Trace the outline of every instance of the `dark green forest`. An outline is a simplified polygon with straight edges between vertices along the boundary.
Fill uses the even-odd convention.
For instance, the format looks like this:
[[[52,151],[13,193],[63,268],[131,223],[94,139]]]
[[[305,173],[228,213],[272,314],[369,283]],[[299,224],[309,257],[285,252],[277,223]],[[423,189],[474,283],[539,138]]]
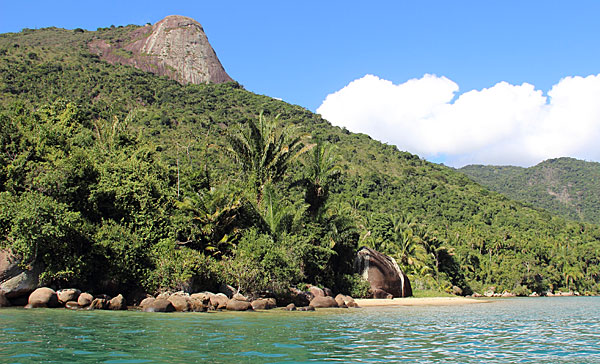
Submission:
[[[0,35],[0,245],[17,253],[25,265],[42,267],[42,283],[57,287],[80,286],[97,291],[144,290],[150,293],[168,289],[209,290],[225,282],[249,294],[282,293],[289,287],[315,284],[358,297],[366,295],[368,286],[352,271],[355,252],[365,244],[396,258],[416,289],[432,289],[450,292],[455,285],[467,293],[495,287],[496,292],[507,290],[520,294],[556,290],[599,293],[600,226],[566,219],[512,200],[479,185],[454,169],[428,162],[412,154],[337,127],[304,108],[248,92],[239,83],[185,85],[126,66],[109,65],[88,52],[86,43],[94,38],[117,39],[136,26],[103,28],[95,32],[49,28]]]
[[[544,208],[551,212],[569,219],[597,224],[600,224],[600,163],[583,161],[572,158],[558,158],[544,161],[535,166],[527,168],[508,166],[490,166],[472,165],[463,167],[459,170],[468,175],[477,182],[495,191],[503,194],[513,199],[538,207]]]

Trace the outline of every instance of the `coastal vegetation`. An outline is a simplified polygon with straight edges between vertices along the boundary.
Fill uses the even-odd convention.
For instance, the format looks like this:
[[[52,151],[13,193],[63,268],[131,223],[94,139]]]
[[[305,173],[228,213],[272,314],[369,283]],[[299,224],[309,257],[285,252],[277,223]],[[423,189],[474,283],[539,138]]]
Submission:
[[[357,298],[368,294],[368,286],[352,269],[357,248],[364,245],[394,257],[418,290],[460,291],[464,294],[494,288],[498,293],[506,290],[525,295],[534,292],[569,290],[593,293],[600,292],[600,226],[572,220],[511,200],[474,182],[464,174],[345,129],[331,126],[327,121],[301,107],[246,91],[237,83],[186,85],[127,66],[108,64],[89,52],[85,44],[94,39],[112,40],[137,27],[104,28],[95,32],[49,28],[0,36],[0,246],[19,255],[24,266],[39,266],[42,283],[56,287],[85,287],[98,292],[185,290],[211,290],[226,283],[252,295],[268,292],[283,294],[290,286],[320,285]]]

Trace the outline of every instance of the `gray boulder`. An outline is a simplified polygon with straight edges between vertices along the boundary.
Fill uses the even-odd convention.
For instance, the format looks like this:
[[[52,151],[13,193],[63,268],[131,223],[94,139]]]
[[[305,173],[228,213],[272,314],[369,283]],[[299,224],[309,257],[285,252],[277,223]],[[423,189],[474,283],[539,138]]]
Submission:
[[[11,299],[21,297],[26,297],[38,287],[39,283],[38,277],[41,272],[41,268],[36,265],[29,269],[25,269],[21,268],[19,259],[8,250],[0,250],[0,289],[8,299]]]

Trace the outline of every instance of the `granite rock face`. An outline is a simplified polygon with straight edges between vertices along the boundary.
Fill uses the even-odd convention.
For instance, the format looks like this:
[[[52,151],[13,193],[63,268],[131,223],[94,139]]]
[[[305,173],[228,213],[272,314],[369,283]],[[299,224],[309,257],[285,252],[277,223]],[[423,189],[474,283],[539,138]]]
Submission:
[[[367,247],[362,247],[358,252],[355,261],[355,268],[356,272],[362,275],[371,285],[371,290],[377,298],[391,298],[387,294],[393,297],[407,297],[412,296],[412,289],[408,278],[399,267],[394,259]]]
[[[131,65],[142,70],[171,78],[183,84],[220,83],[233,81],[223,68],[200,23],[188,17],[173,15],[167,17],[153,25],[146,25],[124,35],[122,39],[108,41],[103,39],[95,39],[88,44],[89,50],[110,63]]]
[[[38,288],[38,277],[41,272],[40,269],[35,267],[28,270],[21,268],[19,259],[8,250],[0,250],[0,291],[2,291],[6,297],[10,299],[25,296],[27,296],[37,288]]]

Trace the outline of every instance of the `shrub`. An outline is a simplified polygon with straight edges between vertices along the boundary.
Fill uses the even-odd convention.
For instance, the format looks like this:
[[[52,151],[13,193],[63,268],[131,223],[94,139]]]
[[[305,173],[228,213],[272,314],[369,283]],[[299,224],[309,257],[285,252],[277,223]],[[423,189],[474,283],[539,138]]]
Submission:
[[[254,228],[246,232],[237,246],[233,256],[224,258],[221,263],[222,271],[221,271],[223,283],[232,284],[246,294],[255,295],[266,291],[276,293],[284,291],[293,284],[300,280],[300,274],[299,263],[293,250],[293,246],[282,242],[275,242],[271,236],[260,233]]]
[[[163,239],[154,247],[152,255],[154,265],[154,269],[149,273],[145,283],[146,289],[152,292],[170,290],[191,292],[195,292],[205,290],[212,290],[216,287],[215,260],[198,251],[184,247],[178,247],[174,241]]]
[[[343,276],[348,285],[347,293],[354,298],[367,298],[371,296],[370,289],[370,283],[366,280],[359,274],[355,274],[351,275],[345,275]]]

